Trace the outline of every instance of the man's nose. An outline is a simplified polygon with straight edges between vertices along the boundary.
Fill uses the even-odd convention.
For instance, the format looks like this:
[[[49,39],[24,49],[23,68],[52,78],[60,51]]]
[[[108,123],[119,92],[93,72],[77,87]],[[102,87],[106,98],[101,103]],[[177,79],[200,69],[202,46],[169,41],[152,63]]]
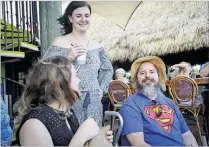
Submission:
[[[146,73],[146,77],[149,78],[150,77],[150,73]]]

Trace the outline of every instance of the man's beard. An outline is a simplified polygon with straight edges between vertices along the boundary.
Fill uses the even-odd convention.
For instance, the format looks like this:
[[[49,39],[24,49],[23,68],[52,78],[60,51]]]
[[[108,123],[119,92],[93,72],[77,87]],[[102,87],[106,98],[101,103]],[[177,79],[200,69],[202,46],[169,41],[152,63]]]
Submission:
[[[155,80],[153,79],[145,79],[144,81],[143,79],[141,86],[137,81],[137,87],[139,91],[140,92],[144,95],[151,99],[155,98],[156,97],[158,92],[160,88],[160,85],[158,84],[149,83],[145,83],[146,81],[147,80],[152,81],[150,82],[155,82]]]

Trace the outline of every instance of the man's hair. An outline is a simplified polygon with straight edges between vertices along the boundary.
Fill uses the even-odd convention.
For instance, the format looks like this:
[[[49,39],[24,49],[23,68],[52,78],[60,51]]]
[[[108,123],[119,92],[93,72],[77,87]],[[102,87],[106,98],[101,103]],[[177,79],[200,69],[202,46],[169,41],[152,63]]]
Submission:
[[[124,77],[126,73],[124,69],[123,68],[119,68],[114,72],[116,73],[120,73],[124,75]]]
[[[179,63],[182,65],[183,64],[187,66],[183,67],[185,68],[179,67],[178,74],[183,73],[183,75],[187,75],[187,72],[189,74],[191,72],[192,68],[191,64],[188,62],[183,61]]]

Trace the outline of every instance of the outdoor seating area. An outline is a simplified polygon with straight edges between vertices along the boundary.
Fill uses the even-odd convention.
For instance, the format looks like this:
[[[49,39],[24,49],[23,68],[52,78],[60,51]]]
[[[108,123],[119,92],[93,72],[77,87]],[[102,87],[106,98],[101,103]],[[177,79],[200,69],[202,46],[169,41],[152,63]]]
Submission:
[[[1,57],[1,93],[0,97],[1,107],[1,146],[106,146],[110,147],[125,146],[209,146],[209,42],[208,38],[209,26],[208,18],[209,10],[209,2],[205,1],[1,1],[1,47],[0,51]]]
[[[208,100],[209,89],[206,89],[202,87],[204,86],[208,86],[209,84],[209,77],[204,77],[192,79],[192,78],[185,76],[177,76],[171,80],[167,80],[165,83],[167,89],[165,92],[175,103],[179,108],[187,121],[191,124],[190,120],[191,121],[195,122],[190,126],[194,131],[195,135],[200,144],[203,144],[203,141],[208,143],[209,131],[208,133],[209,117],[209,98]],[[108,110],[119,111],[125,99],[126,99],[137,91],[135,84],[131,83],[126,84],[120,80],[113,80],[112,83],[118,83],[116,84],[110,84],[108,92],[110,103],[113,107],[109,107]],[[200,103],[196,102],[198,96],[202,96],[204,100],[203,103]],[[120,90],[119,87],[124,87],[123,90]],[[116,100],[114,99],[118,99],[118,101]]]

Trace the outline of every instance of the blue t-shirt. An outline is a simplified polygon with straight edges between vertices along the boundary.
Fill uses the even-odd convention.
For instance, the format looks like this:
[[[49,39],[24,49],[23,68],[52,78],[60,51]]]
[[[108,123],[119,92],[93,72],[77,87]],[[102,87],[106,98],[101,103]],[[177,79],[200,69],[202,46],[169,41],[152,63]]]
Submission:
[[[122,146],[126,146],[130,145],[126,137],[126,135],[133,133],[140,132],[144,132],[144,138],[145,142],[152,146],[183,146],[182,134],[189,130],[187,125],[179,109],[172,100],[168,98],[163,95],[158,94],[157,98],[155,100],[160,103],[161,107],[162,107],[163,111],[162,115],[157,118],[155,112],[156,108],[156,104],[147,97],[141,94],[137,91],[134,95],[130,96],[123,105],[120,110],[120,113],[124,121],[124,124],[121,136],[121,140]]]

